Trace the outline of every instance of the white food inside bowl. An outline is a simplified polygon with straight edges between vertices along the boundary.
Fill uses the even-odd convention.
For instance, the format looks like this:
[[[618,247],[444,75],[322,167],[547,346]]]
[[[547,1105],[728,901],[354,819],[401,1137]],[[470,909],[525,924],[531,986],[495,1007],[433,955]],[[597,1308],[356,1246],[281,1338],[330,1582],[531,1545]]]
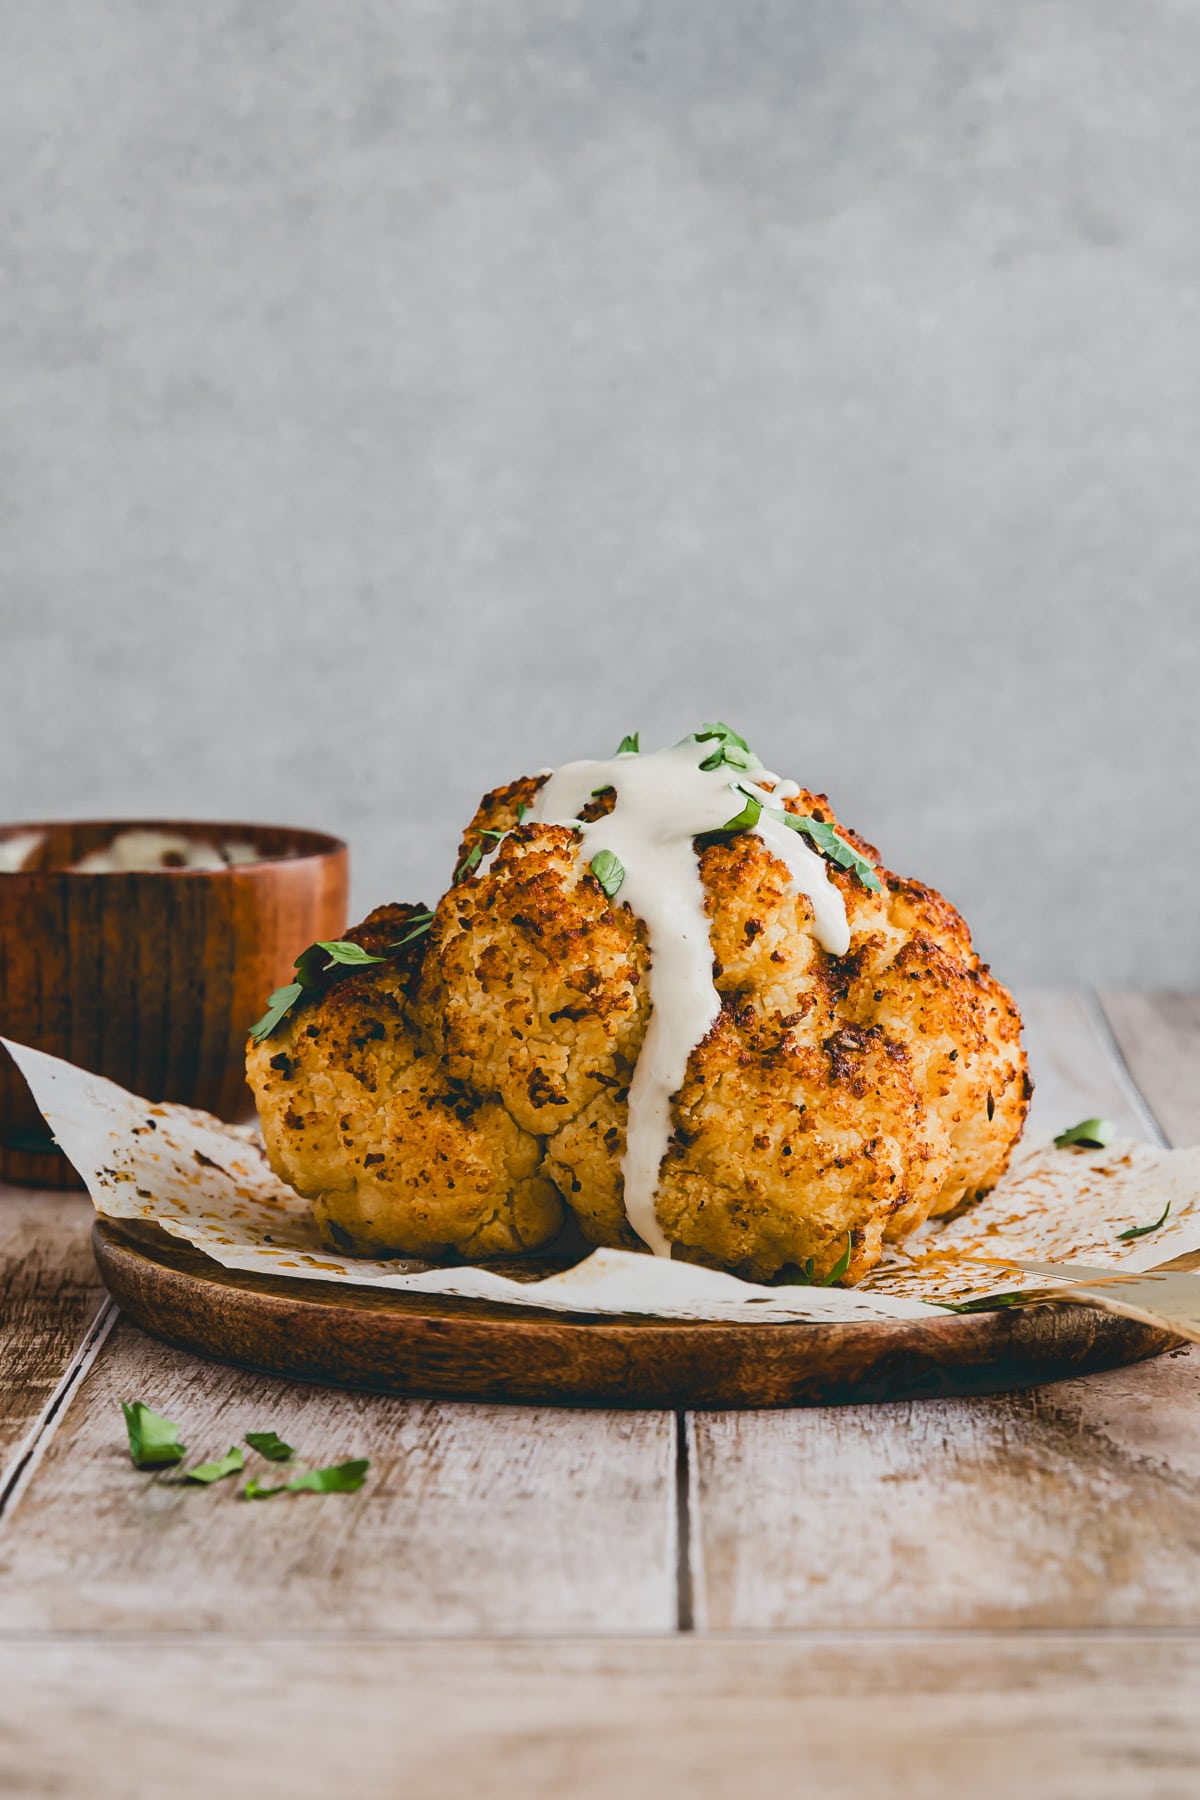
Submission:
[[[209,841],[152,829],[135,827],[118,833],[107,845],[89,853],[70,866],[73,873],[145,872],[180,868],[210,870],[261,860],[263,855],[254,845],[244,842],[230,842],[219,846]]]
[[[16,834],[0,841],[0,873],[19,873],[44,840],[45,833],[41,831],[29,831]]]

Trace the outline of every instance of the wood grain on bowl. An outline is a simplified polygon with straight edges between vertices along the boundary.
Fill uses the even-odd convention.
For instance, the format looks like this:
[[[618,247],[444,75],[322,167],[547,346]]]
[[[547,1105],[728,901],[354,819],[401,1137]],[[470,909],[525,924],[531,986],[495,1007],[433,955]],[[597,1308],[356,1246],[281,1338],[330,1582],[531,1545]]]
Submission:
[[[0,875],[0,1033],[99,1072],[147,1099],[183,1101],[234,1122],[254,1115],[242,1065],[246,1033],[273,988],[288,979],[296,954],[317,938],[339,937],[346,924],[349,852],[340,840],[314,831],[247,824],[152,820],[135,822],[203,842],[251,841],[265,859],[221,868],[82,874],[67,865],[109,842],[132,821],[100,820],[76,824],[0,828],[0,842],[35,830],[45,833],[28,869]],[[0,1051],[0,1176],[13,1182],[57,1187],[78,1185],[73,1171],[50,1142],[44,1122],[7,1053]]]

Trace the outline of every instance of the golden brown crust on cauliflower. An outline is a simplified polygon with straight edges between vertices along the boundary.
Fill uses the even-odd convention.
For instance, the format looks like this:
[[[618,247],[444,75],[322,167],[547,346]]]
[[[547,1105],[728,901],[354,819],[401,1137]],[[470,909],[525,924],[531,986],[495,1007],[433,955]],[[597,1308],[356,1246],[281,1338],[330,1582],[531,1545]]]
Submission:
[[[621,1169],[631,1079],[648,1021],[650,960],[643,925],[579,863],[572,829],[517,821],[545,777],[528,777],[486,795],[459,848],[460,878],[439,903],[431,929],[398,957],[343,976],[248,1057],[273,1166],[313,1202],[322,1230],[342,1248],[488,1256],[542,1246],[557,1232],[563,1199],[592,1243],[638,1246],[624,1213]],[[788,872],[754,833],[698,840],[721,1015],[689,1060],[659,1181],[658,1218],[677,1255],[764,1279],[791,1265],[854,1282],[877,1262],[885,1242],[987,1190],[1003,1171],[1026,1114],[1030,1091],[1015,1004],[974,953],[965,921],[940,894],[884,870],[873,847],[841,825],[824,795],[803,792],[785,805],[828,822],[880,870],[884,892],[872,894],[852,872],[830,866],[852,929],[849,954],[835,959],[817,943],[809,899],[790,892]],[[381,909],[352,936],[374,950],[402,936],[410,908]],[[589,817],[609,810],[611,791],[590,802]]]
[[[515,1124],[504,1107],[453,1081],[422,1037],[411,1010],[411,992],[421,967],[423,939],[418,938],[396,956],[336,977],[322,997],[302,1002],[269,1039],[248,1049],[248,1069],[272,1166],[280,1177],[311,1200],[321,1232],[334,1247],[366,1254],[403,1253],[431,1257],[455,1254],[474,1259],[538,1249],[557,1235],[563,1216],[558,1192],[540,1170],[542,1144]],[[378,909],[347,937],[377,955],[405,936],[418,909],[392,906]]]
[[[443,900],[431,930],[418,997],[420,1016],[450,1076],[485,1096],[497,1097],[524,1130],[547,1138],[592,1098],[598,1078],[633,1068],[648,1012],[647,954],[642,929],[627,908],[614,908],[592,875],[575,867],[575,834],[566,827],[521,825],[500,845],[494,866],[480,879],[464,881]]]

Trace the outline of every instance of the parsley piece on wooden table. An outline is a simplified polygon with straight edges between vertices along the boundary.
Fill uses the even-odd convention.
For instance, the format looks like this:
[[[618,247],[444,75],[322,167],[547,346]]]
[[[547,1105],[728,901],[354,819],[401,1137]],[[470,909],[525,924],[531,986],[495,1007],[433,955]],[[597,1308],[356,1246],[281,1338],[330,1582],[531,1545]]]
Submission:
[[[202,1464],[184,1473],[181,1479],[186,1482],[208,1485],[241,1471],[244,1467],[244,1455],[238,1446],[232,1445],[225,1457],[218,1460]]]
[[[260,1499],[283,1493],[312,1492],[318,1493],[353,1492],[361,1488],[370,1465],[369,1459],[353,1459],[342,1463],[312,1470],[293,1476],[287,1483],[276,1485],[265,1485],[253,1477],[241,1491],[241,1497],[248,1499]]]
[[[273,1429],[259,1432],[248,1432],[244,1434],[244,1441],[253,1449],[270,1461],[279,1462],[289,1461],[295,1454],[294,1448],[283,1441]]]
[[[127,1431],[131,1460],[138,1469],[151,1469],[180,1463],[187,1454],[186,1447],[180,1442],[178,1425],[154,1412],[140,1400],[132,1403],[121,1402]]]

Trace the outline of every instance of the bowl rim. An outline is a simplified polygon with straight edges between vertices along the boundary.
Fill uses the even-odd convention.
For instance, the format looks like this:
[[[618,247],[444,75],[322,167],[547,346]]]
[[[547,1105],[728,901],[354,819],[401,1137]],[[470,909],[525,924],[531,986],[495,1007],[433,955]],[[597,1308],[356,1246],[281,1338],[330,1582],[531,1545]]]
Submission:
[[[28,833],[43,833],[84,825],[109,827],[114,835],[130,829],[173,831],[181,835],[230,835],[242,833],[252,840],[257,832],[282,832],[304,841],[304,847],[291,852],[279,852],[216,868],[172,867],[132,870],[78,870],[68,866],[49,869],[0,871],[0,882],[37,882],[69,876],[73,880],[108,880],[122,876],[142,879],[217,878],[255,872],[277,865],[294,865],[349,857],[349,844],[341,837],[315,828],[259,821],[133,816],[100,816],[0,822],[0,843]]]

